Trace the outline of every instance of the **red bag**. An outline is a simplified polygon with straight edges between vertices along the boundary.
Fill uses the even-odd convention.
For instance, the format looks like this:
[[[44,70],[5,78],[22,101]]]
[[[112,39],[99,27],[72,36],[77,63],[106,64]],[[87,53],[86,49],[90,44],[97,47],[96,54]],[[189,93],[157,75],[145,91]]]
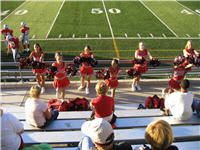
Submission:
[[[160,98],[156,95],[155,94],[152,98],[151,96],[147,97],[147,101],[146,99],[145,104],[146,108],[151,108],[149,109],[156,108],[164,108],[164,99],[162,98]]]
[[[76,98],[72,100],[71,101],[71,102],[73,105],[72,109],[71,107],[72,111],[88,111],[89,109],[89,103],[87,99],[85,98],[80,98],[78,97]]]
[[[70,111],[71,108],[73,104],[71,104],[69,100],[64,101],[63,103],[59,100],[55,99],[51,99],[48,103],[48,108],[50,108],[54,110],[54,109],[58,109],[58,111]]]

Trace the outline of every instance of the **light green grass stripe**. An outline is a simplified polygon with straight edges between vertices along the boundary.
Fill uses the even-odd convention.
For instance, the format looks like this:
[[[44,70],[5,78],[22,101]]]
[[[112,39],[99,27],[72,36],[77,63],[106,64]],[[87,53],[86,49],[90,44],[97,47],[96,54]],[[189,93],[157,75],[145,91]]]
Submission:
[[[22,15],[15,15],[15,13],[14,13],[7,18],[2,22],[1,26],[6,23],[9,24],[9,27],[14,30],[14,35],[18,37],[21,35],[20,31],[20,25],[21,21],[25,21],[28,27],[30,27],[30,37],[31,39],[34,34],[35,36],[35,38],[45,38],[48,31],[62,3],[62,1],[55,2],[51,2],[45,1],[47,2],[41,1],[34,2],[32,1],[27,1],[23,6],[16,10],[16,11],[23,10],[28,10],[28,12],[26,14]]]
[[[163,32],[167,37],[174,37],[174,35],[152,14],[138,1],[121,1],[115,2],[105,1],[106,7],[108,10],[110,19],[115,37],[125,37],[126,35],[129,37],[138,37],[138,33],[140,37],[151,37],[150,33],[151,34],[155,37],[162,37],[163,35],[162,36]],[[119,13],[114,13],[116,14],[111,13],[113,7],[114,11],[115,10],[114,12],[116,12],[115,8],[121,12]]]
[[[163,21],[180,37],[187,37],[186,33],[187,34],[192,37],[198,37],[198,35],[200,32],[199,21],[200,23],[200,16],[195,13],[194,13],[191,15],[189,15],[185,13],[181,13],[185,8],[175,1],[149,1],[143,0],[143,1],[145,4],[147,6]]]

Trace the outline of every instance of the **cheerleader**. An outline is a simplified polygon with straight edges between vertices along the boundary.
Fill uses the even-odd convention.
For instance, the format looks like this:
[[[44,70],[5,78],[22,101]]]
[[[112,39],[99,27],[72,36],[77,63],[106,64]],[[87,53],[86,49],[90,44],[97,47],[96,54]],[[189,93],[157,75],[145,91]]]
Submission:
[[[132,91],[141,90],[141,88],[139,84],[141,76],[144,72],[145,74],[148,69],[147,64],[147,56],[149,56],[150,61],[152,58],[152,57],[149,51],[145,48],[145,44],[142,42],[140,42],[139,44],[139,48],[137,51],[136,49],[135,56],[136,59],[140,59],[140,61],[143,57],[145,59],[144,64],[134,64],[134,67],[133,68],[139,71],[140,71],[140,75],[136,76],[133,80],[132,89]]]
[[[79,88],[77,89],[80,90],[85,89],[86,94],[89,94],[90,80],[92,74],[94,73],[93,68],[92,66],[88,66],[90,65],[86,62],[83,62],[81,68],[80,67],[81,79],[81,84]],[[86,45],[84,49],[84,53],[83,51],[80,55],[82,57],[89,58],[89,57],[93,59],[94,59],[94,56],[89,45]],[[87,83],[86,88],[85,88],[84,79],[85,81],[85,76],[87,76]]]
[[[199,54],[192,46],[192,41],[190,40],[188,41],[187,42],[187,43],[185,47],[185,49],[183,49],[183,55],[186,57],[193,56],[194,55],[198,55]]]
[[[113,59],[111,63],[111,64],[110,68],[109,66],[110,78],[105,80],[106,83],[108,87],[110,87],[112,89],[111,91],[111,95],[114,99],[115,93],[115,91],[118,85],[118,81],[117,77],[119,72],[118,60],[117,59]]]
[[[56,62],[55,62],[51,65],[54,66],[57,68],[57,72],[55,76],[54,77],[54,88],[56,88],[56,98],[59,99],[60,97],[59,91],[61,91],[61,99],[63,102],[65,97],[66,87],[68,87],[70,84],[70,82],[67,76],[66,75],[66,65],[64,61],[63,63],[63,56],[61,52],[56,52],[55,55]]]
[[[43,69],[32,69],[33,73],[36,75],[36,79],[38,84],[41,88],[41,93],[44,93],[45,91],[45,87],[44,89],[45,83],[45,76],[44,76],[47,69],[46,67]],[[39,62],[43,62],[44,56],[44,54],[39,44],[37,43],[35,44],[34,45],[34,51],[30,54],[29,58],[34,60],[35,61]]]

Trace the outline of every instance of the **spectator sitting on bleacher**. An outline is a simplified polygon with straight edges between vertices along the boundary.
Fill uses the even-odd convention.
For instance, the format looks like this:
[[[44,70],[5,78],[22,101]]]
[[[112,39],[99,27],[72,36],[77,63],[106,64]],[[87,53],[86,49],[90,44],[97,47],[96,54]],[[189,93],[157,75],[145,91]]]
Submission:
[[[187,90],[189,88],[190,84],[189,80],[185,79],[181,81],[180,87],[181,85],[181,89],[180,91],[176,90],[172,90],[166,91],[164,92],[169,92],[165,94],[165,114],[168,115],[169,115],[169,111],[170,111],[174,119],[181,120],[187,120],[191,118],[192,114],[192,106],[191,108],[193,101],[193,97],[194,97],[193,93]]]
[[[113,143],[114,139],[114,135],[112,127],[108,122],[103,119],[94,119],[96,120],[88,121],[86,122],[82,125],[81,130],[86,136],[81,140],[78,146],[77,150],[132,150],[132,149],[131,145],[125,142],[115,143]]]
[[[24,144],[21,135],[24,131],[24,129],[23,125],[16,117],[11,114],[7,113],[3,113],[3,110],[0,109],[1,123],[1,150],[22,150],[24,146]]]
[[[145,134],[145,141],[152,146],[151,147],[150,149],[148,146],[144,145],[144,147],[135,147],[134,150],[177,150],[179,149],[175,146],[171,145],[174,139],[173,132],[171,127],[166,121],[162,120],[158,120],[151,123],[147,126]]]
[[[47,104],[43,102],[39,99],[40,97],[41,92],[41,88],[39,86],[35,85],[36,86],[32,86],[30,92],[30,97],[32,98],[28,98],[26,102],[25,103],[25,109],[26,119],[27,123],[33,126],[35,126],[41,128],[42,128],[48,125],[54,120],[56,120],[59,114],[58,110],[54,110],[48,109],[48,108]]]
[[[105,82],[101,81],[96,84],[96,90],[98,97],[94,99],[93,98],[90,104],[93,108],[94,106],[95,114],[95,119],[99,118],[103,118],[107,121],[109,122],[111,121],[113,117],[114,107],[114,100],[113,98],[106,95],[107,92],[109,88],[106,84]]]

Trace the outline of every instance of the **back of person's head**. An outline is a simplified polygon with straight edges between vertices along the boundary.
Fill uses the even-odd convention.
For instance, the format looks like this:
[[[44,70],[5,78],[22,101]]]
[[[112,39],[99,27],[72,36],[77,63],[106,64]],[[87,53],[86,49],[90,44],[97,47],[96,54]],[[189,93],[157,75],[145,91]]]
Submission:
[[[96,85],[96,90],[97,94],[103,96],[104,94],[105,96],[109,88],[104,81],[99,81]]]
[[[168,148],[172,143],[174,139],[173,132],[171,127],[166,121],[162,120],[158,120],[151,123],[147,126],[145,134],[145,139],[147,143],[151,145],[152,149],[160,150],[164,150]]]
[[[85,122],[82,126],[81,129],[81,130],[85,135],[89,136],[94,143],[99,145],[102,146],[106,146],[112,144],[112,143],[114,140],[114,135],[112,127],[109,122],[108,122],[103,119],[93,119],[95,120]]]
[[[41,88],[37,85],[35,85],[31,87],[30,93],[30,97],[35,98],[39,98],[39,97],[41,93]]]
[[[190,83],[189,80],[185,79],[181,81],[181,87],[186,90],[190,87]]]

